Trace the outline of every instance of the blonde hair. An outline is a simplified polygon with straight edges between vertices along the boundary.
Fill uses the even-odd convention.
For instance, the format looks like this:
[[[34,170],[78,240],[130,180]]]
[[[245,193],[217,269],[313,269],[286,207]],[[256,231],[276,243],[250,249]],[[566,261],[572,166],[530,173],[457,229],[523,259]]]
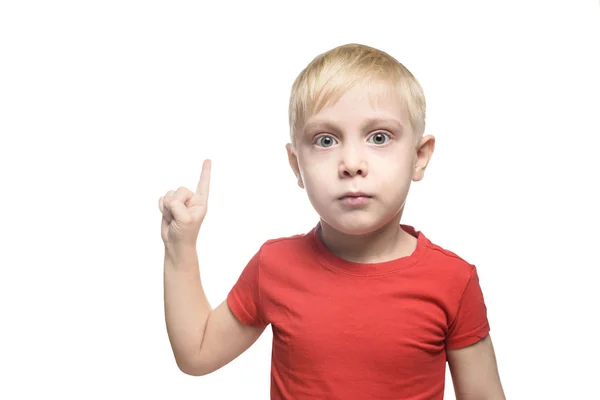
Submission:
[[[393,57],[383,51],[364,45],[351,43],[337,47],[315,57],[298,76],[292,85],[289,107],[290,140],[295,147],[295,137],[297,132],[301,131],[306,121],[312,114],[317,113],[324,107],[334,103],[345,93],[357,84],[368,84],[375,81],[384,83],[393,91],[398,94],[405,105],[405,111],[408,115],[410,124],[418,143],[424,132],[425,128],[426,104],[423,89],[411,72],[402,64]]]

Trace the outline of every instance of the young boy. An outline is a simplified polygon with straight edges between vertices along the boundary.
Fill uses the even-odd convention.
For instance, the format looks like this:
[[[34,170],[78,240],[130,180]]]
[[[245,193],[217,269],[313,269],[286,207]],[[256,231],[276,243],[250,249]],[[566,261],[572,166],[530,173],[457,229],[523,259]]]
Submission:
[[[434,149],[434,137],[425,135],[425,101],[421,85],[403,65],[385,52],[363,45],[343,45],[318,56],[304,69],[293,84],[289,110],[291,141],[287,148],[290,167],[321,218],[314,228],[306,234],[266,241],[249,262],[224,302],[212,310],[201,286],[195,242],[207,208],[210,162],[206,161],[195,193],[183,187],[160,198],[162,237],[165,244],[165,309],[168,334],[179,369],[190,375],[204,375],[217,370],[244,352],[270,323],[273,331],[271,399],[443,399],[446,361],[450,369],[457,399],[504,399],[491,340],[484,300],[475,267],[429,240],[422,232],[400,222],[411,181],[421,181]]]

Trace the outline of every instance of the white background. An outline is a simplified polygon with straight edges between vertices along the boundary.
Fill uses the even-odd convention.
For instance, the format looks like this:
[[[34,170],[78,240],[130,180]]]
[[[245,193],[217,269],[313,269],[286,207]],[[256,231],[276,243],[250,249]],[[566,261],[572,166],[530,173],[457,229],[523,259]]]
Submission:
[[[424,232],[433,241],[477,265],[487,306],[502,382],[509,399],[600,399],[598,253],[600,65],[600,5],[598,1],[372,1],[364,2],[218,2],[97,1],[4,1],[0,7],[0,161],[2,212],[0,298],[0,398],[129,399],[145,398],[268,399],[271,338],[270,328],[244,355],[208,377],[189,377],[178,370],[172,355],[164,322],[159,197],[181,186],[195,188],[204,158],[214,160],[209,211],[198,242],[202,276],[213,307],[223,300],[252,254],[266,239],[307,232],[318,219],[288,166],[284,146],[288,139],[287,112],[289,90],[296,75],[318,54],[345,43],[356,42],[377,47],[395,56],[415,74],[424,88],[428,103],[427,133],[437,136],[436,150],[423,182],[413,184],[403,221]],[[447,399],[454,399],[451,380],[447,374]]]

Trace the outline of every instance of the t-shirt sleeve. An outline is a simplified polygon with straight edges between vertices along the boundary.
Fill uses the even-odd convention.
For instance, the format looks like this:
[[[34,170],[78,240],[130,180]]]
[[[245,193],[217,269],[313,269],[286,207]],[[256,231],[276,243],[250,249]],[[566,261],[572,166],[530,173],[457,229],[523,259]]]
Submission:
[[[446,349],[456,349],[466,347],[475,343],[484,338],[488,335],[490,328],[487,316],[487,311],[476,268],[473,266],[470,278],[464,291],[461,298],[456,316],[450,325],[446,339]]]
[[[260,300],[260,249],[250,260],[242,272],[237,281],[227,296],[228,305],[232,312],[243,324],[255,327],[266,327],[267,323],[264,318]]]

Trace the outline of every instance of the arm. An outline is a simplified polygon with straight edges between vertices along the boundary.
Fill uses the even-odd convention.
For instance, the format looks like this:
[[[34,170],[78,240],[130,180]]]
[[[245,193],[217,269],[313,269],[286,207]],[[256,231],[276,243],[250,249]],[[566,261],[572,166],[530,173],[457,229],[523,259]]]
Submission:
[[[172,349],[178,366],[183,372],[192,375],[205,375],[223,366],[238,356],[255,342],[264,329],[253,328],[242,324],[233,316],[226,302],[212,310],[202,287],[196,249],[196,243],[199,231],[207,210],[211,163],[210,160],[204,160],[201,175],[195,193],[184,187],[169,192],[159,199],[159,208],[162,214],[161,236],[165,244],[164,275],[164,301],[167,330]]]
[[[485,338],[474,344],[464,348],[447,351],[447,357],[457,400],[506,400],[500,380],[495,354],[490,335],[487,335]]]
[[[190,247],[177,252],[176,256],[165,250],[164,289],[165,315],[168,335],[177,364],[181,371],[187,374],[196,376],[209,374],[225,365],[237,357],[253,344],[264,330],[244,325],[235,318],[225,300],[216,309],[212,310],[202,287],[196,250]]]

